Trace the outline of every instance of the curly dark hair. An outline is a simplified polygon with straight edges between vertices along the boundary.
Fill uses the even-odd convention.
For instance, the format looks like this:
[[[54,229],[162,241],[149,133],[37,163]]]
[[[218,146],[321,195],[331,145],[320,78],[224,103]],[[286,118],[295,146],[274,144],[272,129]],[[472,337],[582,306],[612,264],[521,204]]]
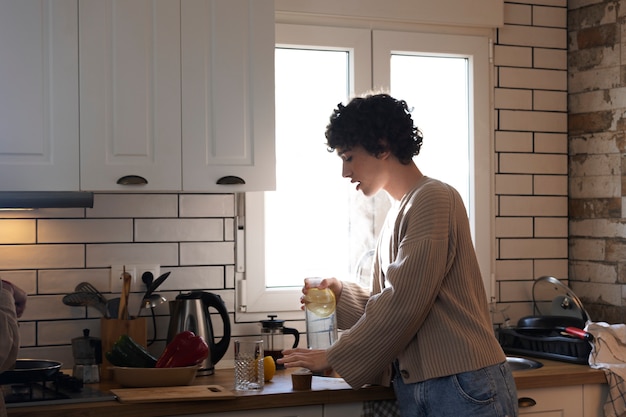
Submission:
[[[329,152],[333,151],[338,148],[342,150],[349,150],[356,146],[360,146],[375,157],[388,150],[403,164],[409,164],[413,156],[419,154],[423,139],[422,133],[414,124],[407,103],[403,100],[398,100],[387,94],[375,94],[354,98],[346,105],[339,104],[338,108],[334,110],[326,129],[325,135]]]

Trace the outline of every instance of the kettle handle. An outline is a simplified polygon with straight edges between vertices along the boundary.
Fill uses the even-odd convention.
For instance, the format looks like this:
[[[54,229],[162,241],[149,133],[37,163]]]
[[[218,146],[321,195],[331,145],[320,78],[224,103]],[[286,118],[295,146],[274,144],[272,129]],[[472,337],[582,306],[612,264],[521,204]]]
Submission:
[[[202,292],[201,295],[202,302],[207,310],[207,318],[211,317],[208,311],[208,307],[214,307],[218,312],[223,322],[223,327],[224,333],[220,341],[216,343],[212,340],[208,340],[206,341],[210,348],[212,364],[216,364],[224,355],[227,351],[229,346],[231,335],[231,326],[227,309],[223,301],[219,295],[207,292]],[[214,334],[210,318],[207,322],[210,329],[210,333],[214,338]]]
[[[297,348],[299,341],[300,335],[297,329],[293,328],[283,327],[283,333],[286,334],[290,334],[294,335],[295,339],[294,343],[292,347],[293,348]]]

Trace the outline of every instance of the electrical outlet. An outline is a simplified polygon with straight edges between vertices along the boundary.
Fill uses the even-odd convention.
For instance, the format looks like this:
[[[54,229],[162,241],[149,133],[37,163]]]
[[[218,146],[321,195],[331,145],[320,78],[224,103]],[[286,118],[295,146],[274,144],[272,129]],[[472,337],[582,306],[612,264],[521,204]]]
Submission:
[[[122,289],[123,281],[121,277],[124,271],[131,275],[131,292],[134,288],[138,288],[138,284],[137,280],[136,275],[135,265],[112,265],[111,268],[110,285],[110,289],[111,293],[121,293]]]

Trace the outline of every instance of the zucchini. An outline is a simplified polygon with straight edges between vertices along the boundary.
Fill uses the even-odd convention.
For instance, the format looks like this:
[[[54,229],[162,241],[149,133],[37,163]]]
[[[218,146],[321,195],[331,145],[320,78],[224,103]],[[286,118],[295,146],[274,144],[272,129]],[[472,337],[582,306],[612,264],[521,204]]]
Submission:
[[[131,367],[146,368],[154,368],[158,360],[148,352],[144,347],[137,343],[128,335],[122,335],[114,344],[111,350],[105,354],[108,361],[115,366]]]

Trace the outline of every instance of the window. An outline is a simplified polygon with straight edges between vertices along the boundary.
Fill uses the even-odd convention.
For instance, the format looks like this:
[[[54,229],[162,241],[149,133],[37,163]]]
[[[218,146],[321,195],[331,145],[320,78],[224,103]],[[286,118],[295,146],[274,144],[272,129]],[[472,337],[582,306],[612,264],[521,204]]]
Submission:
[[[368,260],[389,205],[385,192],[370,199],[355,191],[353,185],[341,177],[341,160],[325,149],[324,131],[332,110],[339,103],[371,89],[381,89],[407,101],[414,109],[414,120],[425,136],[424,148],[416,161],[425,174],[451,183],[463,194],[469,211],[478,248],[480,242],[481,264],[488,285],[491,277],[490,210],[477,217],[475,211],[491,205],[478,203],[477,198],[490,198],[489,175],[483,176],[475,170],[477,153],[489,159],[488,63],[486,38],[420,34],[277,24],[276,74],[277,192],[247,193],[246,198],[246,281],[238,281],[239,313],[245,313],[281,312],[281,318],[291,318],[285,313],[299,310],[300,287],[305,276],[332,276],[359,281],[361,260]],[[483,197],[475,191],[487,180]],[[476,95],[477,86],[483,90],[483,95]],[[436,148],[435,143],[443,143],[444,147]]]

